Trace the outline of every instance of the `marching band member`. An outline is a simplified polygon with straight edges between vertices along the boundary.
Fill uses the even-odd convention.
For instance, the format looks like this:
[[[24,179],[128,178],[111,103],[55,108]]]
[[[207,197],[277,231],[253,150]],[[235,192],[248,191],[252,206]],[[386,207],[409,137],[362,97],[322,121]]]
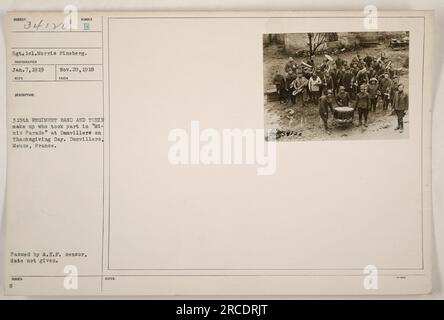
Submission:
[[[345,72],[343,78],[343,84],[347,93],[349,93],[350,97],[350,98],[354,98],[353,91],[353,82],[354,76],[352,72],[350,67],[346,67]]]
[[[371,78],[367,87],[367,91],[369,95],[370,103],[370,111],[376,112],[376,108],[377,104],[379,87],[378,84],[378,80],[375,78]]]
[[[338,75],[339,77],[338,70],[335,63],[332,63],[330,67],[330,71],[328,73],[331,78],[333,82],[333,85],[331,89],[332,89],[334,94],[336,93],[337,89]]]
[[[336,102],[338,106],[348,107],[350,103],[351,102],[349,93],[345,91],[345,87],[344,86],[340,86],[338,90],[338,93],[336,97]]]
[[[308,98],[307,94],[307,90],[308,80],[303,76],[302,72],[298,72],[297,78],[294,82],[294,86],[295,90],[294,91],[296,99],[296,101],[301,101],[302,108],[303,107],[305,107],[305,103],[306,103]]]
[[[279,96],[280,102],[282,104],[286,102],[286,84],[284,76],[280,74],[278,70],[276,70],[275,73],[275,75],[273,79],[273,83],[276,87],[277,92]]]
[[[333,100],[333,93],[331,90],[327,90],[326,95],[323,95],[319,100],[319,114],[321,119],[323,123],[324,128],[330,135],[330,132],[328,126],[328,109],[333,110],[332,102]]]
[[[322,64],[321,64],[319,68],[320,68],[320,71],[326,73],[330,72],[330,68],[331,68],[329,59],[324,59]]]
[[[397,91],[398,91],[399,80],[400,79],[396,76],[392,78],[391,94],[390,99],[391,104],[393,107],[394,101],[394,97]],[[395,113],[393,109],[392,115],[393,114]]]
[[[358,109],[359,119],[359,126],[363,125],[362,124],[362,118],[364,118],[364,126],[367,127],[367,123],[369,108],[369,96],[367,92],[366,91],[366,86],[361,84],[360,91],[357,95],[356,100],[355,109]]]
[[[295,74],[294,74],[292,69],[289,69],[287,73],[287,75],[285,79],[286,84],[286,88],[287,98],[290,97],[290,100],[292,104],[294,104],[292,96],[292,86],[293,82],[296,78]]]
[[[359,87],[364,84],[367,84],[369,80],[367,70],[365,64],[361,64],[360,69],[357,74],[356,77],[356,79],[358,87]]]
[[[285,66],[285,70],[287,73],[290,69],[291,70],[295,73],[297,70],[297,65],[293,58],[291,57],[290,57],[286,65]]]
[[[403,119],[407,110],[408,110],[408,94],[404,92],[404,87],[401,83],[398,86],[397,92],[395,93],[393,107],[396,113],[398,121],[398,124],[395,130],[399,130],[401,134],[402,133],[404,128],[404,124]]]
[[[333,93],[335,90],[335,86],[333,78],[332,78],[330,73],[325,73],[324,77],[323,90],[324,95],[327,90],[331,90]]]
[[[320,88],[321,84],[322,86],[322,81],[319,76],[317,76],[316,72],[313,72],[309,80],[308,84],[308,88],[314,100],[315,104],[318,104],[321,91]]]
[[[393,85],[392,81],[389,77],[389,73],[384,73],[382,80],[380,82],[380,91],[383,96],[383,110],[387,110],[389,104],[391,100],[391,95],[392,85]]]

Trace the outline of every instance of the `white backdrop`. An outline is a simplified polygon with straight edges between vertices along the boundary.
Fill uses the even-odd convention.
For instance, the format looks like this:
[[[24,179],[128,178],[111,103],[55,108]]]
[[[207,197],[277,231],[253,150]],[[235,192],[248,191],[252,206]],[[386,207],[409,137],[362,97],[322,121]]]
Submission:
[[[423,10],[435,10],[435,30],[441,30],[444,26],[444,2],[440,0],[424,0],[420,2],[416,0],[393,0],[389,2],[381,0],[337,0],[333,2],[328,0],[311,0],[310,5],[300,4],[294,0],[190,0],[186,1],[180,0],[102,0],[98,1],[84,0],[75,1],[55,0],[1,0],[0,5],[1,20],[0,49],[0,179],[0,224],[1,228],[0,239],[0,300],[3,295],[4,230],[4,208],[6,173],[6,79],[4,32],[3,27],[3,14],[8,11],[17,10],[53,10],[62,11],[65,6],[69,4],[75,5],[80,10],[183,10],[306,10],[361,10],[368,5],[375,5],[380,10],[406,10],[410,9]],[[444,38],[436,31],[435,36],[434,78],[433,117],[433,182],[434,256],[433,295],[427,298],[444,299],[444,282],[443,278],[444,272],[444,219],[442,212],[444,205],[444,143],[440,140],[444,133],[444,126],[439,126],[444,120],[444,111],[442,106],[444,99],[443,61],[444,47]],[[407,297],[411,299],[428,297]]]

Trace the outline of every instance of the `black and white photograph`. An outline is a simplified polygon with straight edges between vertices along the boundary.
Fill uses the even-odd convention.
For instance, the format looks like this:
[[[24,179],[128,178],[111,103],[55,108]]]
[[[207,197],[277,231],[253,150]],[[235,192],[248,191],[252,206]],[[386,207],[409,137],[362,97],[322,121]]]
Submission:
[[[263,34],[263,44],[265,120],[266,139],[273,138],[280,141],[363,139],[398,139],[409,138],[409,100],[408,96],[409,80],[409,32],[394,32],[296,33]]]
[[[3,101],[3,135],[0,160],[3,174],[0,220],[0,299],[153,299],[174,300],[159,311],[178,319],[231,318],[285,319],[299,309],[277,305],[267,301],[306,299],[409,299],[444,298],[444,231],[442,167],[444,161],[442,106],[444,102],[443,60],[444,42],[438,31],[444,26],[444,11],[439,7],[416,10],[414,3],[388,7],[382,2],[353,4],[327,2],[323,4],[271,3],[232,4],[143,6],[110,0],[107,6],[87,6],[79,1],[43,5],[27,0],[13,0],[21,5],[0,5],[3,30],[0,34]],[[208,304],[206,299],[220,299]]]

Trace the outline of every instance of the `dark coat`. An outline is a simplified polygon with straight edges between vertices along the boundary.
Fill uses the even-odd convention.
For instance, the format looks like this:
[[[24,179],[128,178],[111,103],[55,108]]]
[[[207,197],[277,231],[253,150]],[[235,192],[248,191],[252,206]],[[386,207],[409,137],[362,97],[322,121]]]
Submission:
[[[338,93],[336,97],[336,101],[338,106],[349,106],[350,102],[350,97],[348,93],[348,92],[343,91],[345,92],[342,92]]]
[[[363,70],[360,70],[357,74],[356,76],[358,84],[359,85],[366,83],[368,83],[369,79],[368,74],[368,72]]]
[[[288,74],[285,79],[286,83],[286,89],[289,90],[290,90],[290,84],[297,78],[296,75],[293,74],[291,75]]]
[[[274,77],[273,82],[276,86],[276,88],[278,91],[285,90],[286,86],[286,82],[284,77],[282,75],[278,74]]]
[[[286,63],[285,67],[285,71],[288,72],[289,70],[293,70],[291,71],[295,72],[297,71],[297,66],[296,62],[290,62],[290,61]]]
[[[393,83],[391,79],[390,78],[384,79],[386,78],[382,78],[380,81],[380,90],[382,93],[386,93],[387,91],[391,90]]]
[[[354,76],[352,72],[348,71],[344,73],[343,82],[345,84],[343,84],[346,89],[350,89],[353,85],[352,81],[353,81]]]
[[[328,118],[328,109],[332,109],[332,103],[328,101],[326,96],[322,96],[319,101],[319,113],[321,118]]]
[[[330,78],[325,77],[324,80],[324,89],[329,89],[334,90],[335,88],[335,84],[334,79],[330,77]]]
[[[394,96],[393,105],[395,110],[401,110],[405,111],[408,110],[408,94],[403,91],[404,92],[401,92],[397,91]]]
[[[369,107],[369,97],[368,93],[364,93],[360,92],[357,95],[356,100],[356,104],[355,108],[364,109],[368,109]]]
[[[377,97],[378,91],[378,85],[376,84],[372,85],[374,84],[369,84],[367,88],[370,100],[371,99],[373,99]]]

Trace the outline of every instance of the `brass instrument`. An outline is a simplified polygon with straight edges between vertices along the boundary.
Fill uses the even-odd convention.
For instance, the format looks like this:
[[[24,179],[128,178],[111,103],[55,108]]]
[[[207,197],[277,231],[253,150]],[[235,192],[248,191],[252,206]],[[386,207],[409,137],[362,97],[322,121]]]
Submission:
[[[295,88],[295,89],[294,91],[293,89],[292,95],[294,96],[300,93],[304,90],[304,86],[307,84],[304,84],[301,86],[297,88],[296,89],[295,86],[295,81],[297,80],[295,80],[291,83],[290,87],[293,88]]]

